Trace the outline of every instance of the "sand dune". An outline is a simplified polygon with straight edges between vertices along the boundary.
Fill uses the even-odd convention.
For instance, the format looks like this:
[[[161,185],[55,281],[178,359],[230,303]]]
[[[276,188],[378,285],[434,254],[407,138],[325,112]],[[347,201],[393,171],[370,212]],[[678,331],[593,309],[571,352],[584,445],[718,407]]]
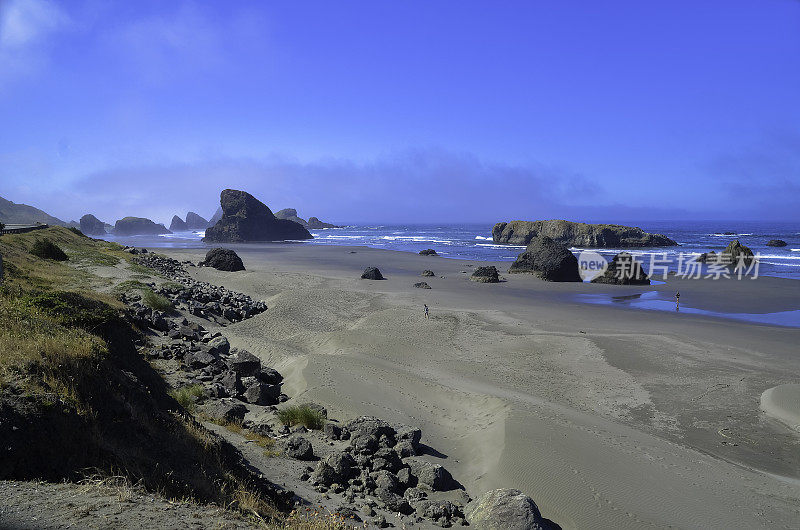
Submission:
[[[776,307],[785,308],[800,298],[796,282],[767,279],[743,284],[680,283],[644,288],[550,284],[525,276],[510,276],[504,284],[474,284],[462,272],[482,263],[429,258],[382,250],[291,245],[237,247],[248,269],[245,273],[225,273],[208,269],[195,269],[196,276],[269,301],[268,312],[225,329],[235,346],[244,346],[287,374],[286,391],[324,403],[337,418],[366,413],[421,426],[426,441],[441,452],[429,458],[443,462],[474,496],[495,487],[517,487],[533,497],[545,516],[568,528],[716,527],[795,526],[800,516],[800,456],[796,453],[797,434],[759,411],[759,400],[764,389],[795,382],[800,362],[794,351],[800,330],[731,322],[713,318],[580,304],[573,295],[588,292],[626,293],[652,289],[681,290],[682,301],[740,312],[757,288],[765,301],[775,292]],[[365,265],[379,265],[387,281],[368,281],[357,279]],[[411,287],[425,268],[433,268],[438,277],[427,279],[433,289],[424,291]],[[169,251],[177,257],[199,259],[197,251]],[[423,319],[422,303],[431,306],[431,320]],[[769,312],[769,304],[762,301],[756,309]]]

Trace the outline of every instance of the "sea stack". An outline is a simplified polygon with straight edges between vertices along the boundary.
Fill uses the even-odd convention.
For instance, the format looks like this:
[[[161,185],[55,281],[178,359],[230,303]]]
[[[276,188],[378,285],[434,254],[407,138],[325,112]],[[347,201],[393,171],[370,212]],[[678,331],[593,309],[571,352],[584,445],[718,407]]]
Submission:
[[[105,224],[91,214],[86,214],[80,218],[79,227],[82,233],[86,235],[106,235]]]
[[[120,236],[145,235],[154,235],[167,234],[172,233],[162,224],[156,224],[151,220],[146,218],[130,217],[126,217],[115,222],[113,233]]]
[[[188,229],[187,224],[179,217],[176,215],[172,218],[169,230],[175,232],[187,231]]]
[[[240,190],[225,189],[221,193],[220,203],[223,213],[221,219],[213,226],[206,230],[204,241],[215,242],[279,241],[288,240],[305,240],[313,237],[303,226],[290,220],[278,219],[266,205],[248,193]]]
[[[191,211],[187,213],[185,221],[186,227],[190,230],[204,230],[209,226],[209,222],[197,213]]]
[[[492,233],[494,244],[527,245],[535,238],[539,236],[546,236],[559,243],[571,247],[598,248],[627,248],[676,246],[677,242],[661,234],[652,234],[645,232],[640,228],[620,225],[579,223],[562,220],[548,220],[544,221],[514,221],[497,223],[493,228]]]

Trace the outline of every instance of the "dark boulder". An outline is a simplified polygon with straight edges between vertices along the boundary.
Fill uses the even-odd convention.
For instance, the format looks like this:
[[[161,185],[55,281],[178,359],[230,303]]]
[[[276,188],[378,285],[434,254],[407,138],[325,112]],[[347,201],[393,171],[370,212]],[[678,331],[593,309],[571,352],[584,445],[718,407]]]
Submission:
[[[754,254],[751,249],[744,245],[743,246],[738,239],[731,242],[720,254],[720,261],[725,264],[734,267],[741,265],[750,266],[752,263],[754,258]]]
[[[435,277],[435,273],[433,271],[429,270],[424,270],[421,274],[421,276],[426,277]]]
[[[310,239],[314,237],[301,225],[293,221],[276,218],[267,206],[248,193],[238,190],[227,189],[222,191],[220,200],[223,213],[222,218],[213,226],[206,229],[204,241],[229,242],[297,240]]]
[[[116,221],[113,231],[114,235],[122,236],[145,235],[154,235],[167,234],[172,233],[162,224],[157,224],[149,219],[134,217],[126,217]]]
[[[86,214],[80,218],[79,226],[82,233],[89,236],[96,235],[106,235],[105,224],[99,220],[92,214]]]
[[[443,466],[414,458],[409,458],[404,461],[409,467],[411,471],[411,475],[416,478],[417,486],[427,488],[436,491],[445,491],[453,489],[458,486],[452,476]]]
[[[286,441],[285,450],[286,455],[292,458],[305,461],[314,459],[313,449],[311,443],[305,438],[301,436],[295,435],[292,436]]]
[[[437,252],[433,249],[424,249],[426,250],[422,250],[418,253],[421,255],[430,256],[438,256]]]
[[[243,404],[239,403],[232,399],[226,398],[215,400],[211,400],[204,404],[202,408],[207,415],[213,418],[223,420],[229,422],[241,422],[244,418],[247,412],[247,408]]]
[[[516,260],[509,269],[508,273],[531,273],[546,281],[565,282],[582,282],[579,272],[577,259],[566,246],[546,236],[540,236],[531,241],[524,252],[518,255]]]
[[[650,279],[645,273],[640,263],[630,254],[625,252],[621,252],[612,259],[604,273],[592,279],[590,283],[598,283],[622,285],[650,285]]]
[[[717,261],[718,256],[713,250],[709,252],[700,254],[695,261],[702,263],[712,263]]]
[[[677,242],[663,235],[646,233],[640,228],[620,225],[579,223],[562,220],[548,220],[546,221],[514,221],[497,223],[492,229],[493,241],[498,244],[527,245],[538,236],[546,236],[569,247],[610,248],[676,246]]]
[[[231,349],[231,355],[226,362],[230,369],[242,377],[247,377],[256,376],[260,373],[261,363],[258,357],[245,350]]]
[[[186,227],[190,230],[204,230],[209,226],[209,222],[201,216],[194,212],[190,212],[187,213],[185,221]]]
[[[470,280],[477,282],[484,283],[499,283],[499,275],[498,271],[495,266],[483,266],[478,268],[471,274]]]
[[[774,239],[767,242],[765,246],[774,247],[785,247],[787,246],[787,242],[779,239]]]
[[[274,385],[257,382],[247,387],[243,394],[244,400],[251,404],[260,405],[275,405],[279,403],[280,389],[279,385]]]
[[[465,516],[471,527],[477,530],[551,530],[559,527],[543,517],[533,500],[518,490],[512,489],[498,489],[487,492],[469,504],[465,511]]]
[[[189,230],[186,224],[178,215],[174,215],[171,221],[170,225],[169,230],[173,232],[181,232]]]
[[[222,271],[228,271],[232,272],[246,270],[241,259],[234,250],[217,247],[212,249],[207,252],[205,259],[202,263],[203,266],[210,267]]]
[[[361,279],[376,280],[383,280],[385,279],[382,275],[380,270],[376,267],[367,267],[361,275]]]
[[[416,288],[427,289],[431,289],[430,285],[425,282],[418,282],[413,284],[413,286]]]

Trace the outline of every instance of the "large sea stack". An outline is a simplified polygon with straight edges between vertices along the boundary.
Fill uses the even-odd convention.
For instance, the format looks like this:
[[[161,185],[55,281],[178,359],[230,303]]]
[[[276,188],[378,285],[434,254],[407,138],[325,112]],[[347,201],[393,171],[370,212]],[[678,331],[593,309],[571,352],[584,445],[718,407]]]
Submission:
[[[86,214],[80,218],[79,227],[82,233],[89,236],[96,235],[106,235],[105,224],[99,220],[92,214]]]
[[[340,226],[325,222],[321,221],[317,217],[311,216],[308,221],[308,228],[315,229],[339,228],[341,228]]]
[[[518,255],[516,260],[509,269],[508,273],[528,273],[533,274],[543,280],[558,282],[581,282],[577,258],[572,253],[566,246],[546,236],[539,236],[531,241],[524,252]]]
[[[204,241],[217,242],[276,241],[309,239],[313,237],[303,226],[290,220],[278,219],[267,206],[245,191],[226,189],[221,192],[221,207],[223,211],[221,219],[213,226],[206,230]]]
[[[657,247],[678,245],[675,241],[663,235],[644,232],[641,228],[620,225],[579,223],[562,220],[548,220],[544,221],[514,221],[497,223],[493,228],[492,233],[494,244],[528,245],[536,236],[546,236],[557,242],[570,247],[606,248]]]
[[[194,212],[189,211],[186,216],[185,223],[189,230],[204,230],[209,226],[209,222],[201,216]]]
[[[167,234],[172,233],[162,224],[157,224],[149,219],[134,217],[126,217],[117,221],[113,230],[114,234],[120,236],[147,235],[152,235]]]
[[[172,218],[169,230],[174,232],[187,231],[188,228],[185,222],[179,217],[176,215]]]
[[[281,219],[290,220],[302,225],[302,226],[307,227],[308,223],[306,220],[299,217],[296,209],[292,208],[287,208],[275,212],[275,218]]]

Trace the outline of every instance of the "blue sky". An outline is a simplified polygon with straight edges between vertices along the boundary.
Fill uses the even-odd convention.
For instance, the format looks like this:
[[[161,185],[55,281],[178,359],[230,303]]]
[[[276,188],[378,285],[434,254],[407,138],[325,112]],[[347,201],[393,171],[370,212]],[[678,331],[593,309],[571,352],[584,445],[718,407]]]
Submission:
[[[189,209],[210,216],[224,187],[247,189],[274,209],[296,207],[302,215],[338,221],[425,222],[555,218],[614,221],[656,219],[800,219],[800,3],[796,0],[428,2],[242,2],[0,0],[0,197],[35,205],[67,220],[91,211],[107,222],[128,214],[164,221]]]

